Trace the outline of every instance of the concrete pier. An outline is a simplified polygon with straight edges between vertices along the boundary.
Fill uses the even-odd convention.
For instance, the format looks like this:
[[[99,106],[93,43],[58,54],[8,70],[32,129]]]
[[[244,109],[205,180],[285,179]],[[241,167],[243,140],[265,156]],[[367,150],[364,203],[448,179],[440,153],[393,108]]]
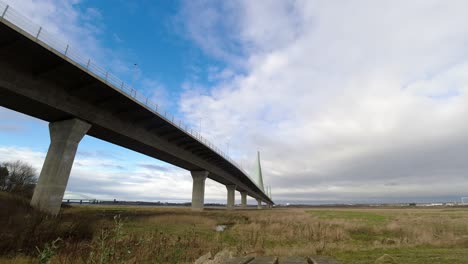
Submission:
[[[42,211],[55,215],[59,213],[62,201],[79,143],[86,133],[90,129],[91,125],[79,119],[69,119],[71,120],[60,121],[49,124],[51,142],[40,175],[38,182],[35,188],[31,202],[31,206],[35,207]]]
[[[262,201],[259,199],[257,199],[257,209],[262,209]]]
[[[191,171],[191,174],[193,179],[192,200],[192,210],[203,210],[204,206],[205,181],[209,173],[208,171]]]
[[[243,191],[241,193],[240,191],[241,197],[241,208],[244,208],[244,210],[247,206],[247,192]]]
[[[226,185],[227,191],[227,209],[231,209],[230,210],[234,209],[235,201],[235,195],[236,185]]]

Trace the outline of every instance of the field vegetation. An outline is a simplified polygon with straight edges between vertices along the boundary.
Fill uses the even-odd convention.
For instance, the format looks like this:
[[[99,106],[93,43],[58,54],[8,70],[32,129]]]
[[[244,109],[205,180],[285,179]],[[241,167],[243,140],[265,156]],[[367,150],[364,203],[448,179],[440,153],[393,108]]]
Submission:
[[[468,210],[461,208],[419,209],[413,208],[305,209],[237,210],[233,211],[217,210],[206,210],[202,212],[193,212],[185,208],[102,206],[76,206],[63,209],[59,217],[49,217],[31,209],[25,199],[0,192],[0,263],[190,263],[208,252],[215,253],[227,248],[238,256],[250,254],[261,255],[292,256],[329,255],[344,263],[371,263],[384,254],[389,254],[400,263],[468,263]],[[216,225],[228,226],[223,232],[215,232]]]

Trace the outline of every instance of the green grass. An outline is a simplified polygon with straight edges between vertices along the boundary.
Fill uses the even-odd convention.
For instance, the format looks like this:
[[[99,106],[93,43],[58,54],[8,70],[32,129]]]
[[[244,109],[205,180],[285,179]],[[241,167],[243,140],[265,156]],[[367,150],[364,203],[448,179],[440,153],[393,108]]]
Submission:
[[[311,210],[306,212],[308,212],[320,219],[328,220],[331,219],[337,219],[350,220],[363,221],[369,224],[382,224],[386,222],[391,219],[391,216],[387,215],[370,212],[352,210],[354,211],[330,210]]]
[[[442,264],[468,264],[468,249],[462,248],[445,248],[423,247],[418,247],[416,248],[401,248],[381,249],[365,250],[357,251],[339,252],[334,255],[336,258],[346,264],[374,264],[375,260],[385,254],[392,256],[398,263],[411,264],[427,264],[431,263]]]

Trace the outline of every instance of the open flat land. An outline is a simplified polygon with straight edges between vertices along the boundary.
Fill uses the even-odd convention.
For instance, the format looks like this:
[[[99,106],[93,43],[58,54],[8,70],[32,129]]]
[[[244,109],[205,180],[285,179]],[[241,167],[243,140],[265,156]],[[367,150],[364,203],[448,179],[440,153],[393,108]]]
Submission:
[[[209,252],[215,253],[227,248],[236,255],[304,256],[319,255],[332,257],[343,263],[371,263],[384,254],[389,254],[399,263],[468,263],[468,210],[461,208],[324,208],[284,208],[257,210],[206,210],[202,212],[193,212],[187,208],[104,206],[76,206],[64,209],[60,217],[52,218],[35,213],[29,209],[5,208],[9,214],[1,214],[0,248],[2,252],[0,263],[33,263],[50,260],[54,263],[191,263],[199,257]],[[215,232],[216,225],[228,226],[223,232]]]

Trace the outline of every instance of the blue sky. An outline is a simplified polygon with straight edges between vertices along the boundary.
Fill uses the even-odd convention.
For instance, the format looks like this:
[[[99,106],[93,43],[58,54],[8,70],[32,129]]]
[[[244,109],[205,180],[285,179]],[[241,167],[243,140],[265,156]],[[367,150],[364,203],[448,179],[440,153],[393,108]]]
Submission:
[[[212,1],[206,0],[184,1],[5,0],[13,7],[99,63],[152,99],[196,129],[202,121],[202,134],[230,153],[233,158],[248,169],[252,168],[257,149],[262,152],[265,183],[272,186],[273,196],[278,201],[318,202],[455,200],[468,195],[468,163],[462,158],[468,156],[468,124],[465,120],[468,113],[468,47],[468,22],[464,11],[468,8],[466,1],[355,1],[341,2],[298,0],[284,1]],[[96,139],[84,137],[67,188],[67,195],[84,195],[108,199],[188,201],[191,195],[191,179],[188,172]],[[47,123],[0,108],[0,160],[23,159],[40,170],[48,145]],[[206,201],[225,201],[225,187],[208,180]]]
[[[94,9],[96,14],[93,20],[99,29],[98,42],[116,59],[120,61],[117,65],[113,65],[112,60],[107,61],[105,56],[99,56],[100,64],[114,71],[117,75],[128,83],[134,83],[138,90],[151,97],[155,93],[154,86],[158,86],[165,96],[164,102],[172,113],[178,113],[177,101],[183,91],[183,84],[189,80],[194,80],[203,84],[207,84],[207,70],[211,67],[217,67],[223,63],[203,53],[199,47],[184,34],[184,27],[180,11],[182,5],[181,1],[98,1],[82,1],[76,7],[82,14]],[[148,87],[147,82],[154,84]]]
[[[99,10],[101,25],[103,32],[101,40],[103,46],[112,48],[112,52],[121,53],[120,58],[128,63],[127,67],[133,67],[133,63],[138,63],[136,84],[145,76],[149,76],[163,85],[168,90],[171,98],[177,98],[181,92],[183,82],[192,78],[203,79],[206,75],[207,66],[220,63],[208,56],[204,55],[198,47],[183,34],[184,29],[178,17],[181,5],[180,1],[142,1],[138,2],[120,1],[102,1],[98,2],[92,1],[86,1],[79,5],[81,10],[94,9]],[[128,72],[124,72],[127,79],[133,79]],[[142,84],[141,91],[146,88]]]

